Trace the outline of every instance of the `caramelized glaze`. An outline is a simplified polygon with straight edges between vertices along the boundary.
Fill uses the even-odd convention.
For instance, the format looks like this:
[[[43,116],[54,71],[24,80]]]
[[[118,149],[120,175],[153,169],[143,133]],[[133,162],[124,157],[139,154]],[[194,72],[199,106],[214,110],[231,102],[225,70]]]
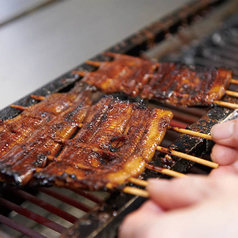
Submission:
[[[212,104],[214,100],[220,100],[224,96],[232,78],[232,74],[230,70],[223,68],[215,69],[190,68],[184,65],[175,64],[161,63],[157,73],[154,74],[152,80],[142,89],[141,97],[160,101],[161,102],[172,105],[187,106],[201,106],[208,105]]]
[[[123,92],[129,95],[134,97],[138,96],[143,86],[147,83],[149,79],[149,75],[155,70],[156,64],[147,60],[142,59],[124,55],[117,54],[113,61],[107,62],[102,62],[97,71],[96,72],[86,73],[86,75],[83,79],[83,81],[98,88],[108,94],[115,92]]]
[[[212,104],[214,101],[219,100],[223,97],[229,85],[232,78],[232,71],[225,68],[212,69],[195,67],[172,63],[155,63],[138,58],[125,55],[115,54],[114,60],[109,62],[102,62],[99,67],[95,72],[88,72],[83,79],[83,81],[98,88],[107,94],[117,92],[123,92],[128,95],[134,97],[139,96],[144,99],[152,99],[166,104],[184,106],[206,106]]]
[[[9,143],[8,150],[5,150],[0,157],[0,173],[2,179],[13,181],[14,184],[24,186],[32,177],[37,168],[42,168],[46,166],[48,160],[48,156],[55,156],[60,150],[62,146],[62,141],[70,138],[75,132],[80,124],[86,116],[87,111],[92,102],[91,101],[91,92],[86,90],[79,94],[74,96],[70,94],[66,98],[66,94],[62,94],[62,97],[58,94],[48,97],[43,101],[31,107],[23,113],[19,115],[20,119],[15,118],[15,122],[25,121],[24,128],[19,127],[18,140],[11,140],[2,136],[0,140],[2,145],[3,144]],[[42,123],[37,124],[38,127],[33,127],[31,123],[27,123],[27,119],[35,117],[39,117],[39,114],[43,114],[50,115],[46,120],[44,115],[42,119]],[[10,121],[5,121],[6,129],[9,129]],[[70,101],[70,108],[69,105],[69,101],[66,102],[65,98],[69,99],[72,97],[75,99]],[[58,103],[53,100],[51,105],[50,100],[57,98]],[[55,109],[54,105],[58,105],[56,109]],[[59,105],[65,105],[64,107]],[[9,141],[12,142],[10,145]]]
[[[136,177],[144,171],[145,167],[145,162],[149,162],[155,153],[156,147],[162,140],[168,125],[172,117],[172,112],[156,109],[150,109],[140,104],[126,102],[109,97],[105,97],[90,109],[83,125],[78,134],[66,144],[56,161],[52,163],[40,172],[35,174],[36,181],[41,184],[52,184],[59,186],[74,188],[84,188],[92,190],[96,190],[102,188],[114,188],[126,183],[130,177]]]

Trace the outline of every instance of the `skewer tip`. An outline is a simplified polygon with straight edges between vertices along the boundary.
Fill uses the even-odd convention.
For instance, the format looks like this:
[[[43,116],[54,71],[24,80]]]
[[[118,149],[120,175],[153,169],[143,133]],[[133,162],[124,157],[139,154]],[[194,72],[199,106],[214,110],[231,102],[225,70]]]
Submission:
[[[131,187],[127,186],[122,189],[123,192],[138,196],[145,197],[145,198],[149,198],[149,193],[145,190],[140,189],[133,187]]]
[[[10,107],[23,111],[27,109],[28,108],[23,106],[12,104],[11,103]]]
[[[232,103],[221,101],[213,101],[213,103],[221,106],[230,108],[234,109],[238,109],[238,104]]]
[[[75,75],[79,75],[79,76],[83,77],[89,72],[79,71],[75,71],[77,70],[70,72]]]
[[[85,63],[93,66],[100,67],[101,64],[105,62],[92,61],[88,60],[86,61],[85,62]]]

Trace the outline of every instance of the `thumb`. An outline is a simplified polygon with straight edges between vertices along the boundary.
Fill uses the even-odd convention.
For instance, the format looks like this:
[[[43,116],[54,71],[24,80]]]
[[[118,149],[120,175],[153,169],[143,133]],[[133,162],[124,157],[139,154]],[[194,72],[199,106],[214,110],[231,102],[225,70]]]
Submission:
[[[237,119],[235,120],[234,120],[218,124],[214,125],[211,130],[211,134],[213,139],[216,143],[231,147],[238,147],[238,119]]]
[[[158,180],[154,179],[149,179],[148,182],[147,189],[150,195],[150,197],[153,201],[155,203],[163,209],[166,210],[170,210],[185,207],[196,203],[202,200],[210,195],[210,190],[211,184],[208,178],[204,176],[191,176],[193,175],[183,178],[177,178],[169,180],[163,179]]]

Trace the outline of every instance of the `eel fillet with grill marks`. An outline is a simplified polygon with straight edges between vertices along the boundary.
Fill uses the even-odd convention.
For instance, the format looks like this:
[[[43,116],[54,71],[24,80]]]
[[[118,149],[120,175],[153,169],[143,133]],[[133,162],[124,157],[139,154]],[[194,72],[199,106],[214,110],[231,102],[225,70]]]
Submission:
[[[129,95],[134,97],[138,96],[141,89],[146,84],[149,79],[149,75],[155,70],[156,64],[152,62],[138,58],[125,55],[116,54],[114,60],[109,62],[102,62],[97,71],[95,72],[86,73],[86,75],[83,79],[83,81],[91,85],[95,86],[107,94],[117,92],[123,92]]]
[[[85,76],[82,80],[87,83],[95,86],[106,93],[123,92],[128,95],[134,97],[139,96],[144,99],[149,99],[154,100],[171,105],[186,106],[206,106],[211,104],[216,100],[220,100],[224,95],[229,85],[232,78],[232,71],[225,68],[205,68],[165,62],[166,63],[155,63],[135,57],[117,54],[113,54],[115,57],[113,61],[101,63],[97,71],[93,72],[87,72]]]
[[[172,112],[159,109],[154,109],[148,108],[141,104],[124,101],[120,101],[109,96],[103,98],[89,109],[82,127],[75,137],[66,142],[62,150],[52,163],[51,163],[41,171],[35,174],[35,183],[42,185],[55,185],[60,187],[79,188],[94,190],[109,188],[110,189],[118,187],[126,183],[130,177],[136,177],[144,171],[145,167],[145,163],[151,161],[154,155],[157,145],[159,145],[165,135],[167,127],[172,117]]]
[[[229,86],[230,82],[232,78],[232,71],[225,68],[209,68],[189,67],[184,65],[171,63],[161,63],[157,70],[148,84],[144,86],[142,91],[140,95],[142,98],[151,99],[157,100],[164,103],[172,105],[187,106],[204,106],[212,104],[216,100],[220,100],[225,94],[226,90]]]
[[[57,94],[53,94],[45,98],[45,100],[35,105],[30,107],[24,111],[16,118],[4,122],[4,129],[0,138],[0,145],[8,145],[7,149],[2,150],[0,158],[0,179],[18,186],[23,186],[32,178],[33,174],[37,169],[45,167],[48,161],[48,157],[54,157],[61,150],[63,141],[70,138],[78,129],[78,127],[83,121],[89,108],[92,103],[91,98],[91,89],[87,89],[81,92],[77,92],[77,87],[69,93]]]
[[[27,108],[16,117],[5,121],[1,122],[0,127],[0,162],[3,155],[12,149],[14,145],[23,143],[25,139],[29,138],[36,130],[40,129],[43,125],[59,115],[70,107],[75,100],[77,101],[80,96],[78,96],[79,92],[83,90],[83,86],[81,84],[77,84],[70,92],[66,93],[55,93],[48,96],[41,102],[31,106]]]

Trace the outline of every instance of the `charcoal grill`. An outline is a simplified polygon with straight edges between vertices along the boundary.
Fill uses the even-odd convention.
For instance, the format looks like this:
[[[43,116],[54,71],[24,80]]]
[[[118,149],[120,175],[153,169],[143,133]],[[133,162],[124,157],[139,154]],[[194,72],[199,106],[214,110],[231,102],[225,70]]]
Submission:
[[[116,237],[117,229],[125,215],[139,207],[144,202],[143,198],[126,194],[119,191],[115,192],[102,192],[94,193],[90,192],[51,188],[32,189],[27,187],[21,190],[7,187],[1,184],[0,189],[1,194],[0,203],[0,228],[7,237],[67,237]],[[238,52],[238,43],[237,39],[238,29],[238,14],[237,9],[238,1],[219,1],[206,0],[202,1],[194,1],[186,5],[169,15],[157,21],[107,50],[107,51],[163,61],[174,61],[203,66],[226,66],[234,69],[235,78],[238,76],[237,59],[232,52]],[[171,107],[160,105],[159,106],[173,111],[174,117],[173,124],[182,127],[186,127],[199,132],[209,133],[212,126],[227,117],[233,110],[216,105],[208,108],[192,108],[188,109]],[[204,139],[179,134],[169,131],[161,145],[190,154],[209,159],[209,154],[213,143]],[[55,92],[66,92],[73,87],[75,82],[79,81],[80,77],[73,75],[70,71],[31,94],[45,96]],[[171,164],[162,154],[156,153],[153,163],[159,166],[164,166],[183,173],[188,172],[209,174],[209,169],[203,166],[194,165],[190,162],[174,157],[175,163]],[[0,119],[4,120],[15,117],[20,112],[16,109],[8,107],[0,111]],[[13,104],[28,106],[38,102],[28,95]],[[73,70],[88,71],[94,71],[95,67],[83,64]],[[162,177],[162,175],[147,170],[142,177]],[[89,60],[101,61],[108,60],[102,53]],[[233,98],[226,96],[225,101],[238,102]],[[203,31],[199,31],[199,35],[195,32],[202,27]],[[154,106],[154,102],[147,102],[150,106]],[[25,223],[25,216],[28,223]]]

